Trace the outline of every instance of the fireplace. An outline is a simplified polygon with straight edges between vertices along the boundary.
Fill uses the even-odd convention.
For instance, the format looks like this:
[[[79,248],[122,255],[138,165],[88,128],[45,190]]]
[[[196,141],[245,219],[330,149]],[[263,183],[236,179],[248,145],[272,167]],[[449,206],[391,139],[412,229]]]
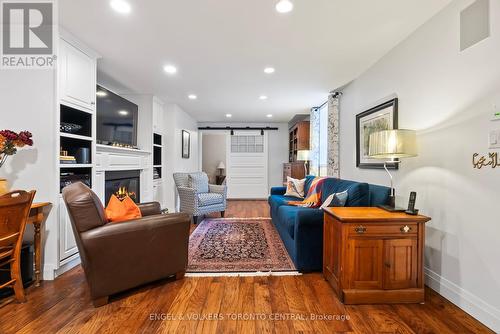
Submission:
[[[133,170],[131,171],[106,171],[105,176],[105,201],[106,205],[107,205],[112,195],[116,195],[120,199],[121,199],[128,195],[136,203],[140,203],[140,170]]]

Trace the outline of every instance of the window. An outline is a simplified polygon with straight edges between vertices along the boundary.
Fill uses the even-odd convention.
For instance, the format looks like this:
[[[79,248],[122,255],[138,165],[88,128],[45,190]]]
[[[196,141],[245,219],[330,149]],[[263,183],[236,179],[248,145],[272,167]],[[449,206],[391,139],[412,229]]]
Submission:
[[[260,135],[231,135],[231,153],[264,153],[264,137]]]
[[[319,142],[319,176],[327,176],[328,156],[328,103],[325,103],[319,110],[319,121],[320,125]]]

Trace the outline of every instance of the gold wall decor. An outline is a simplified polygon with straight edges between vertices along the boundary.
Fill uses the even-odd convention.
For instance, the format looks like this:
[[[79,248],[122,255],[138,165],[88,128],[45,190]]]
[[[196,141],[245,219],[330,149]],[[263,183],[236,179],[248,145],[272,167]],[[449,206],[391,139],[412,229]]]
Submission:
[[[490,153],[486,156],[481,156],[477,153],[475,153],[474,152],[472,161],[473,165],[473,168],[478,169],[489,166],[494,169],[498,167],[500,167],[500,163],[498,158],[498,154],[499,153],[495,152],[494,153]]]

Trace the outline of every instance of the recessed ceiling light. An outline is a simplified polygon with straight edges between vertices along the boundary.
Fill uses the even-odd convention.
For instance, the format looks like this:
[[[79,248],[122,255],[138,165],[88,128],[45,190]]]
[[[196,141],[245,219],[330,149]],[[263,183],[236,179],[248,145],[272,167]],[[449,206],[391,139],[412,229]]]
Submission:
[[[188,95],[188,98],[191,100],[196,100],[197,99],[197,95],[193,94],[189,94],[191,95]]]
[[[292,2],[289,0],[280,0],[276,5],[276,10],[280,13],[287,13],[292,11],[294,6]]]
[[[231,118],[232,116],[232,114],[226,114],[226,116],[225,114],[226,118]]]
[[[98,91],[97,90],[96,95],[99,97],[105,97],[107,96],[107,92],[106,92],[102,90]]]
[[[125,116],[129,114],[129,112],[125,110],[120,110],[117,112],[121,115]]]
[[[274,116],[271,114],[267,114],[266,116],[267,118],[271,118]]]
[[[168,74],[173,74],[177,73],[177,68],[175,66],[171,65],[165,65],[164,67],[164,71]]]
[[[113,0],[110,2],[110,6],[116,11],[122,14],[129,14],[131,11],[131,7],[129,3],[124,0]]]
[[[263,95],[259,96],[259,99],[262,100],[266,100],[269,98],[267,96]]]
[[[267,74],[271,74],[275,72],[275,68],[271,67],[266,67],[264,70],[265,73]]]

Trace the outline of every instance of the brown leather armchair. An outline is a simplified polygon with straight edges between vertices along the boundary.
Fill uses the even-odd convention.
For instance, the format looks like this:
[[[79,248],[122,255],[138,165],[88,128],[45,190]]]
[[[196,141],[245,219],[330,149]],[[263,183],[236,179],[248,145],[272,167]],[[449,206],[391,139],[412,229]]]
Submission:
[[[63,188],[63,198],[66,204],[86,277],[95,308],[106,304],[110,295],[147,283],[175,275],[177,280],[183,278],[186,270],[188,258],[188,244],[190,224],[190,217],[186,214],[171,214],[161,215],[159,203],[147,203],[139,205],[143,218],[120,223],[108,223],[103,206],[95,193],[82,183],[76,183]]]

